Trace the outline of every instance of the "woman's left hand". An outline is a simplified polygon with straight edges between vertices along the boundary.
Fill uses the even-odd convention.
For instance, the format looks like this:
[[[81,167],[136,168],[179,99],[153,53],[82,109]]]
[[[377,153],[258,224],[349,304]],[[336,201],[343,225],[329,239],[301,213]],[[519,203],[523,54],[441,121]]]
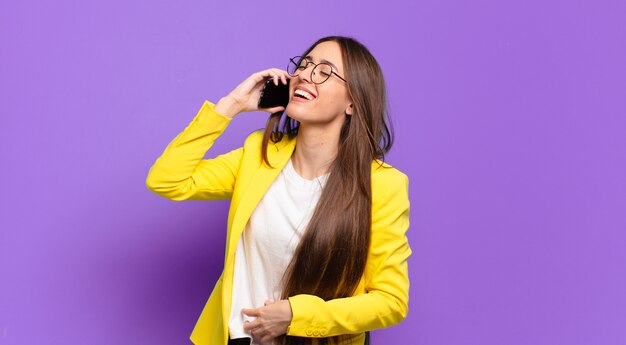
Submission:
[[[244,314],[251,317],[257,317],[252,321],[248,321],[244,323],[244,331],[249,332],[255,340],[262,343],[267,342],[281,335],[286,333],[287,329],[291,322],[293,316],[290,304],[288,300],[282,300],[275,302],[272,300],[268,300],[263,307],[252,309],[241,309]]]

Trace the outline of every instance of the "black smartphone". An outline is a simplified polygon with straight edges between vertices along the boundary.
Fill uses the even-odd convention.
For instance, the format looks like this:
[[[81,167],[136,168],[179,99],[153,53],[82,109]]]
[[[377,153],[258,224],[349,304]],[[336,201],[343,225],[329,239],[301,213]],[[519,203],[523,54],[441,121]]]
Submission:
[[[266,81],[263,89],[262,89],[258,105],[259,108],[269,108],[278,106],[282,106],[286,108],[289,101],[289,84],[290,80],[287,78],[287,84],[283,84],[279,79],[279,85],[275,85],[272,78],[271,78]]]

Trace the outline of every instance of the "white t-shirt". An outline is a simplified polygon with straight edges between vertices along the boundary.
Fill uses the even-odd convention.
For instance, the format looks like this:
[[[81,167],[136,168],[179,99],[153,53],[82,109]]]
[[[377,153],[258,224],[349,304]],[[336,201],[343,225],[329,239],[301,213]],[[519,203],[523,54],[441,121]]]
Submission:
[[[313,180],[303,179],[294,169],[290,159],[252,213],[236,249],[233,282],[232,305],[229,323],[230,339],[252,337],[242,329],[244,321],[255,319],[241,314],[241,308],[257,308],[263,306],[265,301],[271,299],[275,301],[280,300],[284,273],[291,260],[315,208],[328,175],[324,175]]]

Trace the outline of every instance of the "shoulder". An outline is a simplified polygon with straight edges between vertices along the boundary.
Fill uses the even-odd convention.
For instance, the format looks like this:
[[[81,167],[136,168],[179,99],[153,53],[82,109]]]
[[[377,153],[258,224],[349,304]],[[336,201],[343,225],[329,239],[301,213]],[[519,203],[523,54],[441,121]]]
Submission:
[[[253,132],[247,136],[244,143],[244,147],[251,147],[260,148],[262,144],[263,136],[263,130],[261,129]]]
[[[372,201],[374,210],[383,208],[392,207],[403,209],[408,208],[409,202],[408,196],[409,180],[407,175],[390,165],[379,161],[373,161],[372,166],[371,182],[372,184]]]
[[[403,188],[408,189],[408,182],[409,184],[408,176],[399,170],[387,163],[376,160],[372,162],[372,171],[371,175],[372,185],[372,189],[392,189]]]
[[[267,158],[269,161],[271,166],[275,166],[281,162],[286,162],[285,157],[291,155],[295,146],[295,138],[290,138],[285,134],[280,141],[276,142],[268,141],[267,146]],[[251,133],[246,139],[243,146],[244,156],[244,160],[251,162],[255,164],[259,164],[263,161],[262,152],[263,139],[264,135],[264,130],[258,130]]]
[[[247,136],[244,143],[244,147],[255,148],[260,148],[262,145],[264,134],[264,129],[260,129],[253,132]],[[295,140],[295,138],[291,138],[287,135],[283,135],[282,140],[275,143],[270,140],[268,145],[273,145],[279,148],[283,147]]]

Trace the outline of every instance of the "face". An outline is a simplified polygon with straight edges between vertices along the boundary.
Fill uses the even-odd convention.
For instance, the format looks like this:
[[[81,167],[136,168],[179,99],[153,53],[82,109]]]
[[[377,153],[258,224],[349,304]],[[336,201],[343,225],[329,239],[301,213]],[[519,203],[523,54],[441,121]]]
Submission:
[[[347,84],[333,73],[323,84],[316,84],[311,81],[311,71],[314,67],[313,63],[290,80],[290,100],[285,112],[292,118],[299,121],[303,125],[329,125],[334,127],[341,128],[346,116],[352,114],[351,102],[348,95]],[[333,66],[333,71],[345,79],[345,72],[340,46],[335,42],[330,41],[318,44],[308,55],[308,60],[317,64],[324,61],[329,63]],[[300,95],[305,92],[305,98]]]

